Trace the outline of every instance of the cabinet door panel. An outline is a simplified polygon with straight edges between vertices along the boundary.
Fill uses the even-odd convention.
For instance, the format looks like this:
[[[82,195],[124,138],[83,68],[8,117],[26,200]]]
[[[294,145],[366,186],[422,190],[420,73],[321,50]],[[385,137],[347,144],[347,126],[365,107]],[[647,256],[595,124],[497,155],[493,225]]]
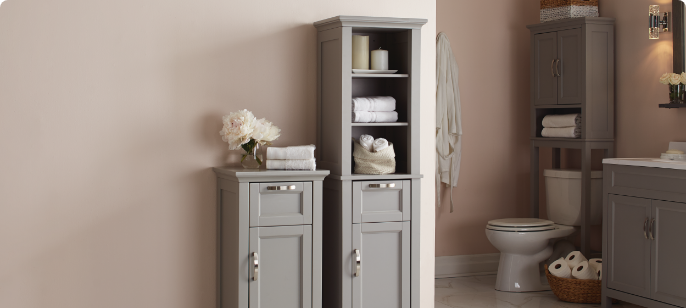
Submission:
[[[411,219],[411,202],[410,198],[411,190],[411,181],[407,180],[397,180],[393,181],[357,181],[353,182],[353,223],[405,221]],[[380,185],[393,185],[393,187],[377,187]]]
[[[295,225],[312,224],[312,182],[277,182],[273,183],[250,183],[250,227],[267,226],[276,226]]]
[[[534,105],[552,105],[557,104],[558,90],[557,77],[554,76],[554,62],[557,58],[557,32],[534,35],[534,94]]]
[[[651,241],[644,236],[644,223],[651,214],[651,200],[639,198],[614,195],[610,195],[608,205],[609,223],[607,227],[608,241],[607,253],[608,263],[608,273],[603,273],[603,278],[607,280],[607,287],[645,297],[650,297],[650,251]]]
[[[306,225],[304,226],[262,227],[250,229],[250,251],[249,284],[249,308],[312,308],[311,284],[312,266],[312,226]],[[255,272],[253,251],[258,254],[258,261],[257,280],[254,280]]]
[[[558,64],[560,77],[558,79],[558,104],[581,104],[582,98],[582,69],[581,60],[583,51],[582,48],[582,40],[581,29],[574,29],[557,32],[558,38],[557,37],[560,63]]]
[[[686,266],[683,259],[686,255],[686,215],[686,204],[653,200],[653,216],[655,220],[653,228],[653,237],[654,235],[651,263],[652,274],[651,285],[651,298],[663,302],[682,307],[686,306]]]
[[[353,308],[374,308],[378,307],[395,308],[410,308],[410,222],[390,222],[388,223],[366,223],[353,225],[353,249],[359,249],[360,255],[360,275],[353,278]],[[353,251],[353,274],[356,269],[356,257]]]

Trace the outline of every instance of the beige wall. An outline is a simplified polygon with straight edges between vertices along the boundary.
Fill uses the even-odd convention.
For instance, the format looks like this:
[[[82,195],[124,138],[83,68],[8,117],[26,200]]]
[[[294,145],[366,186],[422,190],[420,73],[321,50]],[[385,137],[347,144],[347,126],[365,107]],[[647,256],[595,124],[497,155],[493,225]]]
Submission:
[[[422,307],[431,307],[433,302],[434,236],[433,182],[435,50],[435,2],[419,0],[284,1],[138,0],[104,1],[74,0],[8,0],[0,6],[0,244],[0,307],[151,307],[180,308],[215,307],[215,181],[210,167],[237,161],[238,152],[230,153],[220,139],[221,115],[246,107],[282,127],[282,136],[275,145],[307,144],[315,141],[316,32],[311,22],[338,15],[413,17],[430,19],[423,31],[422,114],[423,187]]]
[[[476,254],[497,252],[484,236],[484,226],[489,219],[523,216],[527,215],[529,155],[528,141],[529,39],[525,25],[538,22],[538,0],[530,0],[523,2],[490,0],[486,3],[475,4],[446,0],[437,0],[437,30],[448,33],[460,67],[460,85],[465,136],[462,168],[460,181],[454,193],[456,213],[450,215],[446,206],[437,211],[436,240],[436,256]],[[657,108],[657,104],[668,102],[667,87],[656,82],[661,74],[672,71],[672,33],[662,34],[660,40],[648,40],[645,18],[649,4],[660,4],[663,11],[671,11],[671,0],[655,0],[649,3],[639,0],[602,0],[600,4],[600,16],[616,18],[616,153],[618,157],[658,157],[666,148],[669,141],[686,141],[686,110],[669,110]],[[563,151],[563,167],[580,168],[578,151]],[[550,149],[541,149],[541,169],[551,167]],[[489,8],[489,21],[475,25],[482,20],[476,13],[481,5]],[[593,228],[592,248],[600,249],[600,229]],[[593,152],[593,169],[600,169],[602,152]],[[546,217],[544,187],[542,183],[541,206],[542,217]],[[497,88],[488,83],[499,83]]]
[[[477,254],[497,252],[487,239],[484,231],[488,219],[525,216],[528,207],[529,175],[528,115],[529,93],[529,32],[525,25],[538,22],[539,0],[517,1],[503,0],[467,1],[437,0],[437,32],[445,32],[448,36],[459,67],[459,82],[462,107],[463,143],[462,162],[458,186],[454,191],[455,213],[449,213],[449,195],[446,188],[443,195],[443,206],[436,211],[436,256]]]

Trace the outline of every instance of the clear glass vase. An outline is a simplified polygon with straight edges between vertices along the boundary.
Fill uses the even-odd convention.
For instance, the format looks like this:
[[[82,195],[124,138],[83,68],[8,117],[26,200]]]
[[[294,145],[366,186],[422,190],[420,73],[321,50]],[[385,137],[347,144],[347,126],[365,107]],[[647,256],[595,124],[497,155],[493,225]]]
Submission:
[[[686,85],[680,84],[676,85],[671,85],[669,86],[670,90],[670,103],[675,104],[683,104],[684,102],[684,92],[686,89]]]
[[[247,169],[259,169],[264,161],[263,159],[262,150],[260,144],[251,139],[251,141],[243,145],[243,149],[247,152],[242,155],[241,162],[242,166]]]

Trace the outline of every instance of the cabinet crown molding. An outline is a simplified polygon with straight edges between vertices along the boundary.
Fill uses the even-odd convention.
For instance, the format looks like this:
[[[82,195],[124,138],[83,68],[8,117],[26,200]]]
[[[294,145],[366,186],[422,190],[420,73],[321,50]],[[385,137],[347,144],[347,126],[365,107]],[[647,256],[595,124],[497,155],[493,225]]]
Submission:
[[[400,29],[419,29],[428,22],[428,19],[408,18],[380,17],[351,16],[342,15],[315,22],[314,25],[319,31],[323,31],[339,27],[372,27],[377,29],[380,28],[387,28],[391,29],[395,28]]]

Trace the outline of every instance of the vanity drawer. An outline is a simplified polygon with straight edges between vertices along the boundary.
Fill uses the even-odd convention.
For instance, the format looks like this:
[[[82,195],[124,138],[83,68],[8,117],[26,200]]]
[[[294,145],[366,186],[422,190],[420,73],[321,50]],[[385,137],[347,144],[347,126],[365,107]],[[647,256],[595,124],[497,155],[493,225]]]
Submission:
[[[606,164],[604,166],[609,172],[604,174],[606,184],[604,193],[651,198],[664,200],[666,197],[677,198],[676,201],[682,201],[686,192],[686,178],[683,171],[679,170],[662,168],[654,168],[635,166],[629,166]]]
[[[411,180],[395,180],[393,181],[357,181],[353,182],[353,223],[383,222],[402,221],[406,221],[411,219]]]
[[[272,183],[250,183],[250,227],[267,226],[300,225],[305,225],[312,224],[312,182],[276,182]]]

